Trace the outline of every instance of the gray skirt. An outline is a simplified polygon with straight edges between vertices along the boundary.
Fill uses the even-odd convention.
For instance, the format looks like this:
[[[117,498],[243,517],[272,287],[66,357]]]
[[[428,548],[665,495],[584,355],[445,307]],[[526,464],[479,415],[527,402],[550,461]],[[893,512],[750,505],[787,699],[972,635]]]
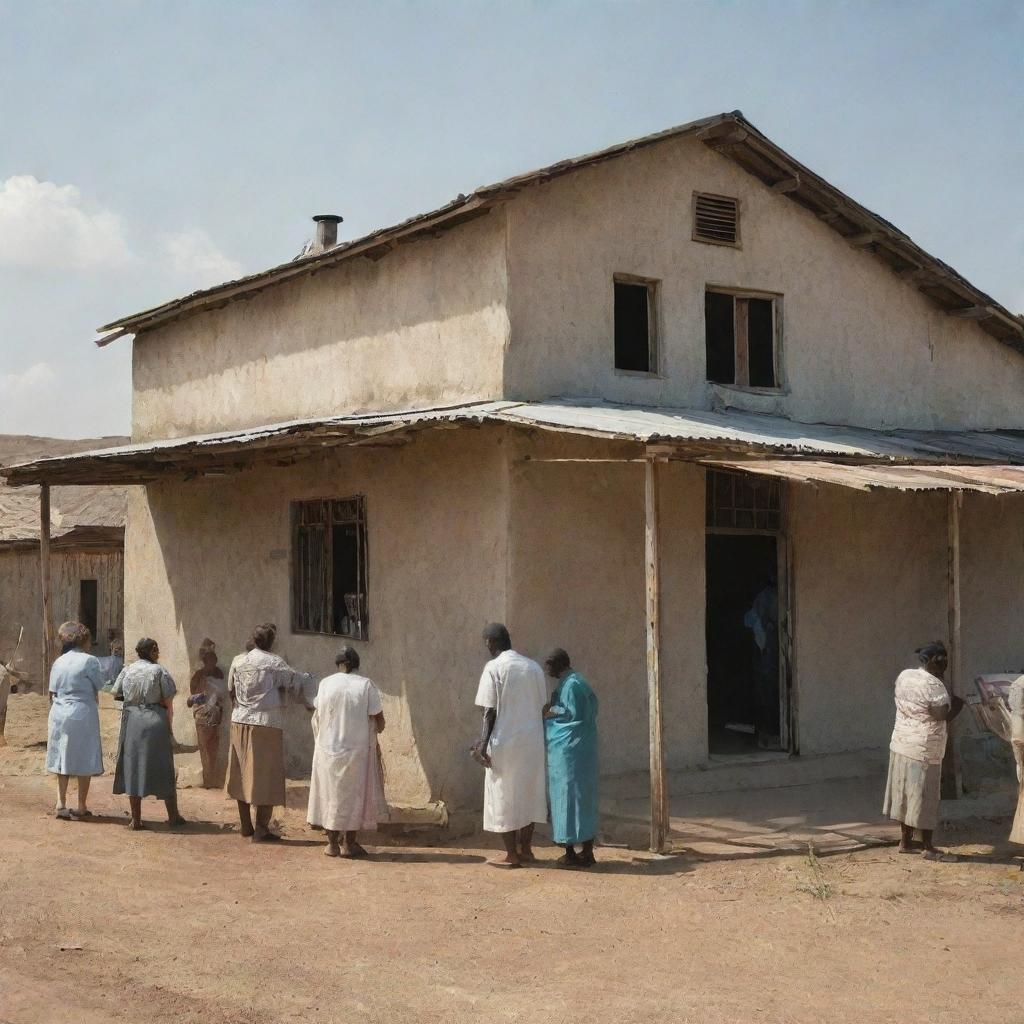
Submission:
[[[117,760],[112,793],[139,797],[152,796],[166,800],[175,796],[175,772],[172,749],[172,743],[166,708],[160,705],[128,705],[123,708]]]
[[[941,775],[941,764],[927,764],[890,751],[889,767],[882,813],[912,828],[934,831],[939,822]]]

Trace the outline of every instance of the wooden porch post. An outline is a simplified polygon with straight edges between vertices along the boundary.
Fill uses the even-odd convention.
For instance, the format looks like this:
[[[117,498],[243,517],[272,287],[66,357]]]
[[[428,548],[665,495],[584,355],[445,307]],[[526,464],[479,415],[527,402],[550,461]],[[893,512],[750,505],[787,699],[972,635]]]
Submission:
[[[656,853],[665,853],[668,837],[668,814],[663,737],[662,706],[660,682],[660,591],[658,475],[656,460],[648,455],[645,461],[645,566],[647,619],[646,640],[649,717],[649,745],[651,797],[650,850]]]
[[[961,626],[961,563],[960,526],[963,491],[950,490],[947,499],[948,553],[948,609],[949,678],[951,694],[963,697]],[[955,726],[951,723],[942,769],[942,797],[948,799],[958,799],[963,793],[959,743],[954,731]]]
[[[40,569],[42,604],[42,647],[44,670],[43,686],[48,686],[48,676],[52,661],[51,640],[52,631],[50,607],[51,570],[50,561],[50,488],[46,482],[40,485]]]

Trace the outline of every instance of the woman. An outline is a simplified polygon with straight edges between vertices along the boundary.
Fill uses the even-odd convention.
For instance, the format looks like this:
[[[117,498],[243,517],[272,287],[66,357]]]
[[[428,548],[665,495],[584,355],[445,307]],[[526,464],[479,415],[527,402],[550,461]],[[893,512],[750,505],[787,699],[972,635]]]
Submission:
[[[64,622],[57,632],[63,650],[52,666],[49,684],[50,707],[46,765],[47,771],[57,775],[58,793],[56,817],[64,820],[90,817],[87,801],[91,777],[103,774],[103,767],[97,693],[102,689],[105,679],[98,659],[90,655],[91,635],[87,627],[77,622]],[[66,804],[67,787],[71,776],[77,777],[78,807],[70,811]]]
[[[564,848],[565,854],[556,861],[561,868],[590,868],[596,863],[593,851],[598,822],[598,739],[597,730],[598,700],[588,682],[572,668],[568,652],[556,647],[545,661],[547,675],[559,681],[549,704],[544,709],[547,755],[548,789],[553,841]],[[581,845],[581,852],[577,854],[576,845]]]
[[[131,828],[136,831],[145,828],[141,818],[142,799],[146,796],[154,796],[165,801],[169,825],[177,827],[186,824],[177,807],[172,743],[173,698],[176,692],[174,681],[164,668],[158,664],[159,648],[155,640],[143,637],[136,646],[137,660],[123,669],[115,682],[112,692],[114,699],[123,701],[122,720],[113,789],[114,794],[128,794],[131,813]]]
[[[358,654],[351,646],[345,646],[336,658],[337,673],[323,679],[314,700],[315,711],[312,720],[315,742],[307,820],[311,825],[325,828],[328,844],[325,854],[332,857],[361,858],[369,855],[357,841],[357,830],[375,828],[386,813],[377,735],[384,730],[385,723],[379,691],[370,680],[355,673],[361,663]]]
[[[890,745],[890,757],[883,812],[901,824],[900,854],[920,853],[928,860],[956,860],[955,856],[941,853],[933,847],[932,837],[939,820],[941,767],[947,739],[947,723],[956,717],[965,705],[962,698],[950,695],[943,681],[948,664],[946,648],[940,641],[922,646],[916,651],[922,667],[901,672],[895,684],[896,717]],[[915,828],[922,834],[920,847],[914,841]]]
[[[223,785],[226,762],[220,755],[223,712],[228,703],[228,694],[224,671],[219,667],[215,643],[207,638],[202,641],[199,650],[199,666],[190,679],[190,695],[186,704],[193,710],[203,776],[203,787],[214,788]]]
[[[1019,792],[1018,793],[1018,802],[1009,839],[1012,843],[1024,845],[1024,676],[1020,676],[1010,687],[1008,695],[1011,727],[1011,743],[1016,763]]]

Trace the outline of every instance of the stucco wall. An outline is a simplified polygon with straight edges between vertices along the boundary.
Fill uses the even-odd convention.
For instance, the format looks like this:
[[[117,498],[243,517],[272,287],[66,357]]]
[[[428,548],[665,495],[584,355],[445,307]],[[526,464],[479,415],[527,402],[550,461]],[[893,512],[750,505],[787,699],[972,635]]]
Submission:
[[[983,427],[1024,425],[1024,359],[967,321],[950,318],[870,254],[852,249],[819,219],[698,142],[684,139],[667,142],[525,190],[509,206],[509,306],[512,331],[506,370],[508,396],[534,399],[564,393],[633,403],[709,407],[714,400],[798,419],[879,427]],[[783,295],[783,395],[765,398],[705,383],[704,289],[707,284],[763,290]],[[661,371],[657,379],[623,375],[613,369],[613,276],[616,272],[659,280]],[[691,201],[694,190],[736,195],[741,203],[741,249],[692,242]]]
[[[128,572],[126,628],[129,641],[146,632],[160,640],[163,660],[184,692],[200,641],[207,635],[216,640],[225,670],[256,622],[274,620],[280,628],[277,650],[293,665],[320,678],[334,671],[334,656],[343,643],[352,643],[361,653],[363,672],[377,683],[383,693],[388,727],[381,739],[388,771],[388,796],[395,803],[419,804],[439,798],[458,806],[472,806],[481,800],[482,776],[467,754],[479,733],[479,713],[472,704],[486,653],[479,635],[486,621],[505,618],[507,480],[503,430],[424,434],[405,448],[342,450],[286,469],[266,469],[226,478],[161,483],[132,498],[126,544]],[[368,534],[370,639],[366,642],[291,633],[289,610],[289,503],[295,499],[365,495]],[[290,708],[285,740],[291,775],[308,778],[311,741],[308,712],[297,706]],[[179,701],[175,731],[182,740],[190,739],[190,714]]]
[[[44,691],[48,677],[42,657],[42,607],[38,548],[32,549],[0,549],[0,660],[6,661],[14,653],[20,627],[25,630],[15,668],[28,673],[34,689]],[[94,653],[107,654],[106,633],[108,628],[123,626],[123,557],[120,551],[98,552],[79,552],[57,548],[51,551],[51,620],[55,631],[62,622],[79,617],[80,580],[97,579],[98,612],[97,636],[94,640]],[[54,639],[54,654],[59,653]]]
[[[547,462],[543,459],[637,455],[623,447],[569,439],[540,438],[532,446],[520,441],[512,475],[510,619],[517,648],[540,659],[554,646],[564,647],[596,690],[600,703],[601,769],[606,776],[647,769],[649,761],[644,553],[644,474],[640,463]],[[707,752],[705,647],[704,638],[704,496],[702,471],[690,465],[659,465],[662,542],[662,682],[666,753],[670,768],[679,769],[705,762]],[[535,461],[522,461],[528,451]]]
[[[399,409],[501,397],[502,355],[507,336],[505,300],[504,213],[499,210],[431,239],[403,245],[379,261],[357,260],[267,290],[214,311],[177,321],[136,337],[133,353],[133,439],[137,441],[348,412]]]

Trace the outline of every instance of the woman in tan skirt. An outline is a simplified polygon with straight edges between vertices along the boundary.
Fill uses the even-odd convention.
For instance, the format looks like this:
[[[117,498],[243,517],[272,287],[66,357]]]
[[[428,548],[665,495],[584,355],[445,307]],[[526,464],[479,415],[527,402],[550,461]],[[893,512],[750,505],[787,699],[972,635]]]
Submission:
[[[233,660],[228,673],[228,690],[232,701],[231,736],[226,791],[237,802],[242,837],[251,837],[253,842],[279,841],[281,837],[269,830],[273,807],[285,805],[284,745],[283,740],[284,711],[288,692],[301,696],[308,710],[314,710],[306,689],[312,685],[312,676],[293,670],[279,655],[271,653],[276,636],[276,626],[270,622],[256,627],[250,640],[250,649]],[[251,812],[252,806],[256,809],[255,824]]]
[[[1011,743],[1016,763],[1019,791],[1017,807],[1010,836],[1010,842],[1024,846],[1024,676],[1020,676],[1011,686],[1008,695],[1011,719]]]

